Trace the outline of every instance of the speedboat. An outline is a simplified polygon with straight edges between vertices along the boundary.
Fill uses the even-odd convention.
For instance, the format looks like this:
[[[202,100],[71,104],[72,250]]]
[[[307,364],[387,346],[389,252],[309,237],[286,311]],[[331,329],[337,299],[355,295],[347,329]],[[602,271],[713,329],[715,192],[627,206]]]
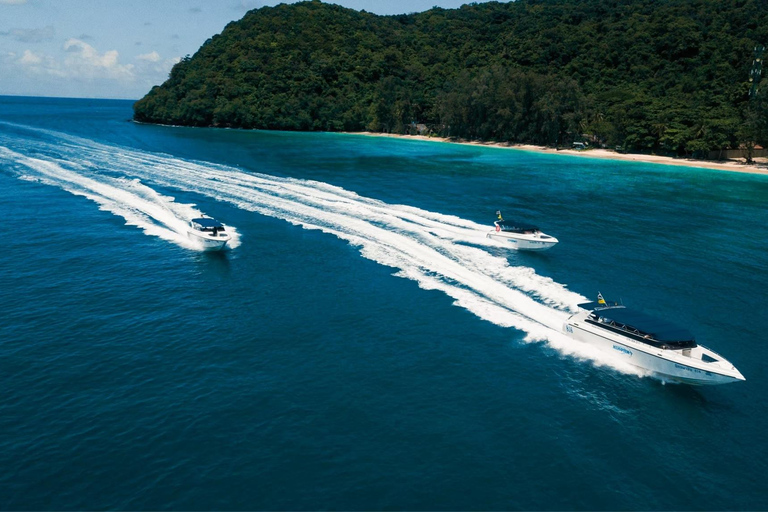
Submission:
[[[543,233],[536,226],[521,224],[504,220],[499,210],[497,212],[498,220],[494,221],[495,229],[488,232],[487,237],[505,244],[519,250],[543,251],[549,249],[558,243],[558,239]]]
[[[564,323],[563,329],[565,334],[579,341],[589,343],[617,356],[630,364],[651,371],[663,380],[698,385],[710,385],[744,381],[744,377],[728,360],[711,350],[698,344],[690,332],[671,323],[649,316],[644,313],[626,308],[623,304],[607,303],[599,292],[597,301],[577,305],[580,309]]]
[[[194,241],[202,245],[203,249],[213,251],[222,250],[230,240],[230,235],[227,233],[224,225],[214,219],[207,217],[190,219],[187,233],[189,238]]]

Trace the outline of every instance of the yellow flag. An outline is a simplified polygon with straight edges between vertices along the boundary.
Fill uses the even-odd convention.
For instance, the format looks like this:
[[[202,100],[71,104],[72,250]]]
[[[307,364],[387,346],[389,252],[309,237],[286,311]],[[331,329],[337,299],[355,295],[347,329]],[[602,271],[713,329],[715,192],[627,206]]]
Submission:
[[[598,301],[597,299],[598,304],[605,305],[606,305],[606,302],[600,292],[598,292]]]

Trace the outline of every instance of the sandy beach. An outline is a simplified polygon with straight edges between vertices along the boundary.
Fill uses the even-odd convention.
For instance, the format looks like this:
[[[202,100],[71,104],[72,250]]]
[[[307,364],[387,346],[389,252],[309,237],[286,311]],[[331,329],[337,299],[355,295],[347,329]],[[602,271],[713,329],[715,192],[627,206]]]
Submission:
[[[592,149],[584,150],[562,149],[556,150],[552,148],[530,145],[487,142],[462,141],[441,137],[435,137],[415,135],[405,135],[369,132],[354,132],[353,134],[369,136],[400,138],[410,140],[419,140],[457,144],[493,147],[547,153],[571,155],[585,157],[649,163],[711,169],[756,174],[768,175],[768,163],[757,158],[755,163],[748,165],[742,160],[730,160],[716,161],[700,160],[652,155],[621,153],[605,149]]]

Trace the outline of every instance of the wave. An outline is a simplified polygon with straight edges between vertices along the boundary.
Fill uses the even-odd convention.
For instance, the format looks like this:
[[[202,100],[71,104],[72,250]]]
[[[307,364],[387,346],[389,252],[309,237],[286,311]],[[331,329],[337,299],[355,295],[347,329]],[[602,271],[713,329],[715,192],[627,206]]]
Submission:
[[[37,134],[22,141],[25,153],[34,152],[39,157],[33,158],[6,148],[0,152],[0,157],[35,170],[36,175],[72,192],[84,195],[150,233],[179,242],[174,219],[188,218],[193,212],[192,206],[175,203],[172,198],[160,196],[146,184],[191,192],[231,204],[241,209],[284,220],[293,224],[331,234],[357,247],[363,257],[396,269],[394,275],[414,281],[423,289],[438,290],[454,299],[454,304],[493,324],[523,331],[527,342],[543,341],[563,354],[608,365],[622,372],[642,375],[638,369],[561,334],[561,326],[577,304],[588,299],[547,277],[538,275],[532,267],[511,266],[508,259],[498,255],[498,245],[485,237],[488,227],[466,219],[399,204],[388,204],[324,182],[272,176],[225,165],[190,160],[111,145],[47,130],[30,129]],[[94,169],[109,169],[111,173],[131,178],[113,178]],[[77,164],[61,165],[62,159]]]

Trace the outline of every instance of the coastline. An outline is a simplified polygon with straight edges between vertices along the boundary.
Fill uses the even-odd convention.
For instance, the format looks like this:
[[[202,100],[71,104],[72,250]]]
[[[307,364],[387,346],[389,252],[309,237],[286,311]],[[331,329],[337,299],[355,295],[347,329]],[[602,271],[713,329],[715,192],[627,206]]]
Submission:
[[[734,160],[716,161],[677,158],[653,155],[621,153],[605,149],[591,149],[585,150],[557,149],[533,145],[454,140],[450,138],[418,135],[406,135],[370,132],[344,132],[349,134],[366,136],[400,138],[408,140],[419,140],[445,143],[492,147],[564,155],[569,155],[623,161],[633,161],[637,162],[689,167],[764,175],[768,175],[768,166],[765,162],[749,164]]]

